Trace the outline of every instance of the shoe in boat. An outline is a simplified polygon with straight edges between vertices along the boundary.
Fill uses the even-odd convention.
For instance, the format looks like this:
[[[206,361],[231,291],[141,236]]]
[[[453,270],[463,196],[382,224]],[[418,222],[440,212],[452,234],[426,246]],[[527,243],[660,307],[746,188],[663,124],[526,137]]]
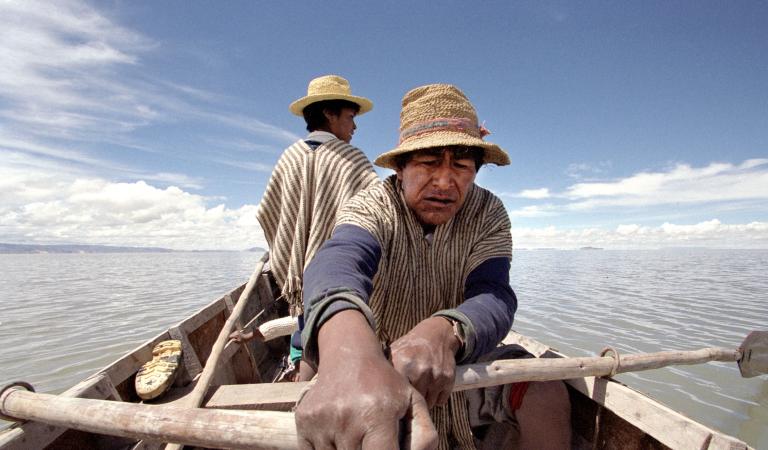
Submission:
[[[157,344],[152,351],[153,359],[143,365],[137,373],[135,380],[135,385],[136,391],[139,397],[144,400],[150,400],[156,398],[165,392],[173,383],[178,373],[181,366],[181,341],[177,340],[167,340]]]

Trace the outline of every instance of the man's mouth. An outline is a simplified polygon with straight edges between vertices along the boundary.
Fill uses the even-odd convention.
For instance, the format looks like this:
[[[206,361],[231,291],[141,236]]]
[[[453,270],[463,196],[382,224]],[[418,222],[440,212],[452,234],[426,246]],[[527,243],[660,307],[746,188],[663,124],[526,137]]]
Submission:
[[[426,197],[425,200],[430,203],[433,204],[441,205],[446,206],[453,203],[454,201],[456,201],[451,198],[439,197]]]

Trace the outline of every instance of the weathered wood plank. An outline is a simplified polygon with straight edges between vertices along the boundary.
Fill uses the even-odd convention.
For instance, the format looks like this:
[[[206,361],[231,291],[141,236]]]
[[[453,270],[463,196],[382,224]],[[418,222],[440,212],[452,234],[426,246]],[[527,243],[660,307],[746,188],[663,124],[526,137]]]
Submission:
[[[171,339],[179,340],[182,345],[182,356],[184,368],[176,384],[184,385],[188,383],[202,372],[202,365],[193,346],[189,340],[186,332],[179,327],[174,327],[169,330],[169,335]]]
[[[609,410],[614,414],[670,448],[679,449],[725,449],[736,450],[749,448],[745,443],[735,438],[711,429],[663,405],[650,397],[609,378],[584,377],[566,381],[570,386]],[[510,344],[518,344],[537,356],[549,354],[556,357],[565,357],[561,354],[552,351],[549,347],[515,332],[511,330],[504,342]]]
[[[240,346],[242,355],[244,355],[251,369],[247,372],[251,375],[244,378],[241,374],[245,372],[244,367],[240,367],[243,361],[243,357],[235,358],[234,353],[230,356],[222,355],[222,360],[227,361],[232,361],[233,366],[233,375],[236,383],[238,382],[243,383],[252,382],[259,379],[259,371],[257,363],[250,350],[250,346],[246,344]],[[254,306],[249,303],[244,305],[245,308],[240,317],[236,320],[236,328],[241,330],[249,319],[245,314],[249,306]],[[225,305],[231,315],[235,307],[235,303],[230,294],[224,296]],[[252,303],[259,303],[257,297]]]
[[[140,345],[130,352],[106,367],[100,371],[108,376],[114,385],[120,384],[135,374],[144,363],[152,359],[152,350],[157,343],[169,339],[169,333],[166,331]]]
[[[188,318],[178,323],[176,327],[188,334],[196,331],[199,327],[208,322],[227,308],[223,297],[202,308]]]
[[[266,383],[262,384],[236,385],[224,385],[215,387],[204,405],[208,408],[243,409],[288,411],[294,404],[301,390],[305,387],[307,383]]]
[[[567,383],[608,409],[618,416],[650,435],[665,445],[674,449],[727,448],[734,450],[748,448],[744,442],[711,429],[667,407],[645,395],[614,381],[602,378],[586,377],[580,379],[568,380]]]

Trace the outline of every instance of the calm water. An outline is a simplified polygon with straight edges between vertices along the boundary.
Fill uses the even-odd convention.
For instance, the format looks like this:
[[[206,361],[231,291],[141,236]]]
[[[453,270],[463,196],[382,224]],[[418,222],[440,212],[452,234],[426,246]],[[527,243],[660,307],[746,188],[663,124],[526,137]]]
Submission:
[[[609,344],[624,353],[695,349],[716,346],[735,349],[751,329],[768,329],[768,251],[684,250],[652,251],[521,251],[516,251],[511,277],[521,303],[514,328],[574,356],[592,356]],[[32,383],[41,392],[61,392],[247,279],[260,255],[253,253],[222,253],[0,255],[0,385],[19,378]],[[736,436],[758,449],[768,449],[768,376],[742,380],[734,363],[712,363],[619,375],[621,381],[714,428]]]

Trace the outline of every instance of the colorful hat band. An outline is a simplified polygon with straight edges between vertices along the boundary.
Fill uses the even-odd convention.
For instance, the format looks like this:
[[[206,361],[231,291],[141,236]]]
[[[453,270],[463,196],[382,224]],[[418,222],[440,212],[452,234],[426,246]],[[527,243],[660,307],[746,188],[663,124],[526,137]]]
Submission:
[[[430,121],[418,123],[402,131],[401,130],[399,143],[401,144],[406,140],[425,133],[439,131],[455,131],[467,133],[473,137],[481,139],[484,135],[481,131],[481,127],[473,120],[465,118],[438,118]]]

